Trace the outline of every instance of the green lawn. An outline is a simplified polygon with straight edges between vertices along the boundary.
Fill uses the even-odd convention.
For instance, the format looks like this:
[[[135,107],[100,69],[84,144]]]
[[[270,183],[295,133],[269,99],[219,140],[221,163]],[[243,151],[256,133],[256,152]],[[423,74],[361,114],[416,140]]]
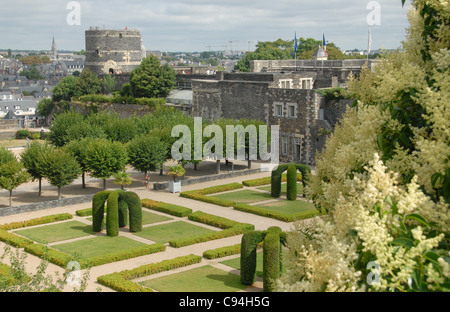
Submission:
[[[157,214],[150,212],[147,211],[143,209],[142,214],[142,223],[143,225],[156,223],[165,221],[172,220],[172,218]],[[86,219],[92,221],[92,217],[90,217]],[[104,221],[106,221],[106,213],[104,218]]]
[[[297,185],[297,192],[298,194],[302,194],[303,186],[304,185],[300,182],[298,182]],[[256,188],[262,190],[266,191],[271,192],[271,185],[266,185],[268,186],[258,187]],[[281,186],[281,194],[286,194],[287,185],[286,183],[282,183]]]
[[[309,202],[298,199],[293,201],[281,199],[273,202],[265,203],[261,205],[257,205],[260,207],[271,210],[277,211],[282,213],[291,214],[303,212],[309,212],[315,210],[316,210],[313,204]]]
[[[92,230],[92,226],[85,224],[81,222],[72,220],[73,221],[69,221],[50,225],[41,226],[33,228],[14,231],[13,232],[26,237],[37,242],[46,244],[65,240],[95,234]]]
[[[213,267],[208,265],[201,267],[178,273],[162,277],[141,282],[141,285],[162,292],[182,292],[186,291],[193,292],[233,292],[244,289],[248,286],[241,285],[239,276]]]
[[[162,243],[166,243],[171,240],[185,237],[203,234],[209,233],[214,231],[203,227],[194,225],[183,221],[177,221],[159,225],[154,225],[149,227],[143,228],[141,232],[134,233],[134,235],[148,239],[152,241]]]
[[[240,190],[242,191],[238,191],[221,194],[217,194],[212,196],[213,197],[226,200],[234,201],[237,203],[253,203],[261,201],[272,199],[271,195],[267,193],[260,192],[252,190]]]
[[[257,276],[262,277],[263,275],[263,253],[262,251],[257,253],[257,257],[256,274]],[[240,270],[240,257],[232,259],[219,262],[221,263],[234,268]]]
[[[119,236],[114,237],[104,236],[99,236],[91,238],[79,240],[73,242],[54,245],[52,247],[68,254],[75,255],[75,254],[80,256],[80,258],[88,258],[107,254],[119,251],[133,248],[145,245],[145,244],[125,237]]]

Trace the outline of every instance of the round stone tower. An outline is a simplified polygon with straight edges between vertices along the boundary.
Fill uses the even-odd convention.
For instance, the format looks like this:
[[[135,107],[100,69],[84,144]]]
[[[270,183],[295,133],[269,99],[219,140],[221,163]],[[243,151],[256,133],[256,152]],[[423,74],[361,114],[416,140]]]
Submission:
[[[86,52],[86,66],[99,76],[110,74],[118,75],[123,74],[128,74],[141,63],[142,57],[142,44],[140,31],[124,29],[120,30],[112,30],[100,29],[97,27],[93,27],[85,31]]]

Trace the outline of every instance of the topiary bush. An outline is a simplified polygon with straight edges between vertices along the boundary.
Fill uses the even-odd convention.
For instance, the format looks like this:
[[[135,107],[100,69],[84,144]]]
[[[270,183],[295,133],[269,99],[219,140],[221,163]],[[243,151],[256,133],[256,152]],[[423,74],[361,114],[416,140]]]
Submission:
[[[112,191],[103,191],[96,193],[93,198],[92,205],[93,232],[101,232],[103,228],[103,222],[105,207],[105,202],[111,192]]]
[[[287,171],[287,189],[286,198],[289,200],[296,200],[297,198],[297,168],[293,165],[289,165]]]
[[[107,200],[107,205],[108,209],[106,217],[106,234],[109,236],[118,236],[119,232],[119,213],[118,208],[119,194],[116,192],[111,192],[108,197]]]
[[[264,291],[269,292],[274,291],[275,287],[275,281],[280,277],[281,273],[281,248],[280,235],[282,232],[279,227],[270,227],[268,230],[263,242],[263,283]]]
[[[241,249],[240,266],[241,270],[240,275],[241,283],[245,285],[251,285],[255,282],[256,276],[256,265],[257,247],[260,242],[264,239],[265,232],[261,231],[252,231],[244,234],[241,240]]]
[[[118,190],[116,191],[102,191],[94,195],[92,211],[93,217],[93,231],[98,232],[102,231],[103,227],[104,207],[105,200],[108,204],[107,221],[107,235],[112,236],[118,235],[118,228],[126,225],[126,220],[129,219],[129,226],[130,232],[137,232],[142,230],[142,209],[140,197],[135,193]],[[119,202],[125,202],[120,204],[120,210],[119,207]]]

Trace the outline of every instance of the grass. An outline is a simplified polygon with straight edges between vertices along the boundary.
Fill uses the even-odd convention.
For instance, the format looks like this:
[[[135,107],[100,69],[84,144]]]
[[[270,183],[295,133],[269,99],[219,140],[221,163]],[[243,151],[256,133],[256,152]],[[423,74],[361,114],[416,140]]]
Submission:
[[[165,221],[172,220],[172,218],[164,216],[157,214],[152,213],[145,210],[143,210],[142,213],[142,224],[144,225],[156,223]],[[90,217],[86,219],[92,221],[92,217]],[[106,220],[106,213],[104,217],[105,219],[103,220]]]
[[[54,245],[52,247],[68,254],[73,255],[78,255],[81,259],[104,255],[110,253],[133,248],[145,245],[146,244],[124,237],[118,236],[114,237],[104,236],[100,236],[92,238],[79,240],[73,242]]]
[[[230,193],[218,194],[211,197],[213,197],[225,200],[233,201],[237,203],[252,203],[267,200],[272,199],[271,195],[267,193],[260,192],[252,190],[240,190],[242,191],[228,192]]]
[[[297,183],[297,192],[298,194],[302,194],[303,186],[304,185],[300,182],[301,183]],[[257,187],[257,189],[266,191],[271,192],[271,185],[267,185],[269,186]],[[288,183],[282,183],[281,186],[281,194],[286,194],[287,184]]]
[[[260,277],[264,276],[263,275],[263,252],[258,252],[257,255],[256,275]],[[221,263],[234,268],[240,270],[240,257],[239,257],[232,259],[219,262]]]
[[[91,226],[78,221],[69,221],[65,222],[32,228],[14,231],[14,233],[24,236],[30,239],[43,244],[56,242],[90,235],[94,234]]]
[[[167,224],[156,225],[144,228],[143,228],[141,232],[134,233],[134,235],[148,239],[152,241],[162,243],[166,243],[172,240],[185,237],[204,234],[209,233],[214,231],[203,227],[194,225],[183,221],[174,221],[176,222],[165,223]]]
[[[187,290],[190,292],[233,292],[247,288],[240,283],[240,276],[207,265],[201,267],[178,273],[141,282],[141,285],[162,292],[183,292]]]
[[[292,214],[302,212],[309,212],[313,210],[316,210],[313,204],[309,202],[297,199],[298,200],[293,201],[285,200],[278,200],[273,202],[265,203],[257,206],[267,209],[279,212],[288,214]]]

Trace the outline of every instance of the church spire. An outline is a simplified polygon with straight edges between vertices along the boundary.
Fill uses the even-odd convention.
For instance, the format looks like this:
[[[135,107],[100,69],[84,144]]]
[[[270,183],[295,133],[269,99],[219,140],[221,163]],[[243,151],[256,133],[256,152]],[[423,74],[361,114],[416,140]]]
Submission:
[[[52,45],[52,49],[51,47],[52,53],[54,55],[58,54],[57,53],[57,49],[54,37],[53,35]]]

